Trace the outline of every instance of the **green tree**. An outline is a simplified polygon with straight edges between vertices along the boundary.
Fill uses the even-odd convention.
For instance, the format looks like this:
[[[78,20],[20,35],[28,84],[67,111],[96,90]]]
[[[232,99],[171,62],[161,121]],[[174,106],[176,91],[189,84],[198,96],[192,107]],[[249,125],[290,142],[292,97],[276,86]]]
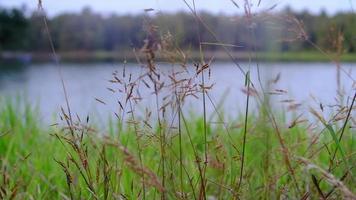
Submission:
[[[17,9],[8,10],[2,9],[0,7],[0,50],[19,50],[25,47],[26,43],[26,31],[28,27],[28,20],[26,19],[21,11]]]

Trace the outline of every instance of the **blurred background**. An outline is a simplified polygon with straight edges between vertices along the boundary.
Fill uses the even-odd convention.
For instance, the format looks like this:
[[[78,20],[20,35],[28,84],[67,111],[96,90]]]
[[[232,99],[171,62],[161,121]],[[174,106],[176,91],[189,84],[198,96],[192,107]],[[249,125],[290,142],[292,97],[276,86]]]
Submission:
[[[175,39],[177,45],[186,50],[198,50],[199,39],[204,42],[209,42],[213,41],[212,35],[199,26],[201,33],[197,35],[196,22],[183,0],[165,1],[156,0],[146,1],[118,1],[112,0],[103,2],[95,0],[89,1],[42,1],[46,13],[54,46],[64,59],[79,59],[85,57],[96,60],[106,58],[120,58],[109,53],[114,51],[125,52],[141,47],[146,36],[144,28],[145,19],[158,26],[160,33],[170,32]],[[251,9],[254,14],[253,24],[256,35],[254,40],[249,39],[249,34],[246,28],[249,22],[243,19],[245,13],[243,1],[236,1],[236,5],[230,0],[220,1],[209,0],[209,1],[196,1],[195,6],[204,22],[214,29],[215,34],[223,43],[238,45],[238,49],[233,47],[232,51],[247,51],[251,46],[255,46],[256,50],[264,52],[268,51],[279,52],[295,51],[299,52],[316,50],[307,42],[291,42],[297,35],[290,30],[294,28],[292,22],[286,20],[285,16],[293,16],[302,21],[309,40],[326,50],[332,50],[336,48],[332,41],[339,32],[343,34],[343,48],[346,53],[354,53],[356,44],[355,33],[356,25],[352,2],[348,0],[338,1],[315,1],[309,2],[293,0],[277,1],[252,1]],[[38,2],[34,0],[0,0],[1,13],[0,48],[2,52],[23,52],[32,53],[35,59],[46,59],[46,53],[51,51],[41,18],[43,13],[38,12]],[[210,51],[222,50],[217,46],[204,46],[205,50]]]

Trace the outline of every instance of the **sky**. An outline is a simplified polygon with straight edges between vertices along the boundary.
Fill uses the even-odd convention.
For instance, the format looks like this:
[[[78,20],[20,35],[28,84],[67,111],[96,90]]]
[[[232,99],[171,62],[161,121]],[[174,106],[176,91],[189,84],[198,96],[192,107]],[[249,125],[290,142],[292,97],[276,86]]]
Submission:
[[[121,14],[134,13],[132,14],[143,12],[144,9],[152,8],[156,11],[168,12],[185,11],[189,11],[183,0],[42,0],[43,6],[49,15],[53,16],[65,12],[80,12],[83,8],[88,6],[92,8],[92,10],[105,14],[114,13]],[[256,11],[260,9],[267,9],[277,4],[276,9],[282,9],[289,5],[294,10],[300,11],[303,10],[308,10],[314,13],[319,13],[323,8],[329,14],[333,14],[344,11],[351,11],[356,4],[356,0],[262,0],[260,5],[257,9],[257,2],[260,0],[252,0],[252,6]],[[222,12],[227,14],[242,13],[243,11],[243,4],[244,0],[233,0],[240,6],[240,10],[232,4],[231,0],[195,0],[196,8],[199,10],[209,11],[215,13],[220,13]],[[33,10],[37,8],[37,0],[0,0],[0,6],[5,7],[22,7],[24,4],[28,10]],[[192,3],[192,0],[185,0],[189,3]]]

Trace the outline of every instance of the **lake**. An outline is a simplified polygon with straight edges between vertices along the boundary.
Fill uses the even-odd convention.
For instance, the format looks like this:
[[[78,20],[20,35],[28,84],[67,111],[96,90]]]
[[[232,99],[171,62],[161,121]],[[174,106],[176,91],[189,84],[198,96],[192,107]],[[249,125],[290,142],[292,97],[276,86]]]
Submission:
[[[288,109],[288,104],[284,101],[293,99],[295,104],[301,104],[301,110],[306,111],[310,106],[317,107],[322,103],[326,108],[336,104],[337,90],[337,69],[334,63],[259,63],[261,81],[266,93],[284,90],[278,94],[273,95],[272,102],[275,109]],[[113,85],[107,80],[111,80],[113,71],[122,72],[124,64],[116,63],[94,63],[90,64],[61,64],[62,74],[66,87],[72,112],[82,116],[90,115],[99,123],[104,122],[118,110],[119,106],[117,101],[120,97],[107,89]],[[58,66],[48,63],[46,64],[33,64],[25,66],[14,66],[6,65],[0,66],[0,96],[14,98],[19,97],[29,102],[33,105],[39,105],[41,118],[44,122],[52,123],[58,115],[61,106],[65,107],[65,101],[61,84]],[[211,65],[211,76],[206,75],[206,85],[214,84],[213,88],[209,93],[216,106],[220,105],[226,116],[235,117],[245,109],[246,96],[242,91],[246,79],[233,63],[225,62],[216,62]],[[352,96],[355,88],[356,63],[343,63],[340,75],[341,84],[346,102],[348,96]],[[201,94],[199,100],[187,100],[184,107],[186,111],[192,111],[196,114],[202,113]],[[154,105],[152,96],[143,89],[142,96],[144,100],[137,108],[140,113],[144,113],[146,107]],[[255,85],[259,86],[256,64],[240,63],[244,70],[251,69],[251,78]],[[137,77],[142,72],[142,68],[137,64],[126,64],[127,73],[131,73]],[[178,67],[165,64],[159,64],[159,68],[163,71],[168,71]],[[208,114],[213,113],[214,109],[209,99],[207,103]],[[277,79],[280,79],[274,84],[268,84]],[[252,103],[252,109],[256,109],[256,104]],[[96,100],[104,101],[106,105]]]

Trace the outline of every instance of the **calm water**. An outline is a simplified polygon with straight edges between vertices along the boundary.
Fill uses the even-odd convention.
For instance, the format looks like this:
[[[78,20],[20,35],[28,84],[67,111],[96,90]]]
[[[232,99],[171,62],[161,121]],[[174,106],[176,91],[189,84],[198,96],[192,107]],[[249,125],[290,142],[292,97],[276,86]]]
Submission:
[[[276,108],[286,109],[287,105],[280,100],[293,99],[302,104],[301,108],[319,105],[319,102],[326,106],[335,104],[337,86],[335,65],[330,63],[263,63],[259,65],[262,82],[267,92],[276,89],[283,89],[289,93],[273,97],[273,103]],[[104,121],[118,109],[117,99],[120,96],[116,96],[106,88],[113,86],[107,81],[112,78],[112,71],[122,71],[123,64],[94,63],[94,64],[62,64],[62,72],[67,89],[72,110],[82,116],[89,114],[94,117],[96,121]],[[53,64],[33,64],[33,65],[17,67],[11,66],[0,66],[0,96],[14,97],[19,96],[28,100],[33,105],[39,105],[42,119],[47,122],[52,122],[61,107],[65,105],[58,68]],[[241,90],[244,85],[244,77],[238,69],[231,63],[213,63],[211,77],[207,82],[216,84],[210,92],[212,98],[217,105],[223,100],[222,108],[226,115],[233,117],[244,110],[246,97]],[[351,96],[355,88],[356,63],[342,63],[341,83],[346,96]],[[201,100],[195,100],[186,102],[186,110],[191,110],[197,113],[201,112],[202,108]],[[143,111],[145,107],[151,107],[154,101],[147,92],[143,91],[142,95],[145,100],[137,109]],[[135,64],[127,64],[127,72],[137,76],[142,72],[142,68]],[[256,64],[250,66],[253,81],[258,85]],[[280,80],[268,88],[268,82],[276,78],[280,73]],[[163,64],[161,67],[164,72],[176,67]],[[213,112],[213,107],[208,101],[208,113]],[[240,63],[246,71],[249,67],[248,63]],[[105,101],[106,105],[99,103],[95,98]],[[256,108],[256,104],[251,105]],[[316,97],[315,101],[312,96]]]

